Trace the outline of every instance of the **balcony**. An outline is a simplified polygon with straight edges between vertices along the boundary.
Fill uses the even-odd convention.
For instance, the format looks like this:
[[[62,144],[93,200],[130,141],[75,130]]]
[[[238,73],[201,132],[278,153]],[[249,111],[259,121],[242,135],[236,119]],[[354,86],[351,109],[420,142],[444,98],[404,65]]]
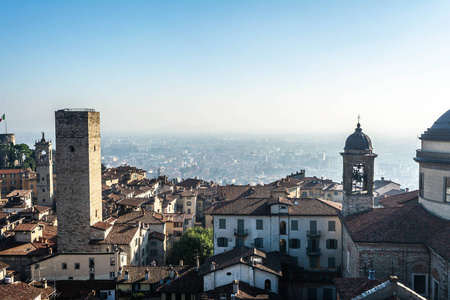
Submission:
[[[246,229],[234,229],[234,235],[237,236],[242,236],[240,237],[244,236],[244,237],[248,235],[248,230]]]
[[[307,247],[307,250],[306,248],[307,255],[312,256],[318,256],[322,253],[321,252],[320,248],[316,247]]]
[[[307,230],[307,237],[312,238],[317,238],[321,236],[321,234],[320,230]]]

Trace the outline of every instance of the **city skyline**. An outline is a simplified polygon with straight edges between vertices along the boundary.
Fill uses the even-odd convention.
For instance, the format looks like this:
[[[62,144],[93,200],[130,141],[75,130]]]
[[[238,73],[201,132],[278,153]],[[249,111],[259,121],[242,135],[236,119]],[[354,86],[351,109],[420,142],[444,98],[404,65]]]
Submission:
[[[449,49],[450,25],[447,21],[450,5],[445,1],[380,1],[368,2],[350,1],[335,3],[299,1],[244,1],[108,2],[4,2],[0,4],[2,46],[0,50],[0,96],[3,100],[0,115],[5,113],[9,133],[54,132],[53,112],[62,108],[92,108],[101,113],[102,134],[121,133],[196,134],[345,135],[352,133],[360,114],[363,130],[370,136],[416,138],[449,108],[447,103],[450,93],[446,88],[450,68]],[[1,122],[0,133],[6,130]]]

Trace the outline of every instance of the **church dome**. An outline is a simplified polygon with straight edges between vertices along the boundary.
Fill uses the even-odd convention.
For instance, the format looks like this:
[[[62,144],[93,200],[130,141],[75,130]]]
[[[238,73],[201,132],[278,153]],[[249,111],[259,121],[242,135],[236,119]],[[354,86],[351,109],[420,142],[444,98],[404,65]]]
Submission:
[[[442,115],[439,119],[435,121],[431,128],[427,128],[429,129],[423,133],[420,138],[423,140],[450,140],[450,110],[447,111],[447,112]]]
[[[358,123],[354,133],[349,136],[346,141],[344,149],[346,151],[350,150],[367,151],[371,151],[373,150],[371,141],[369,137],[365,134],[363,133],[359,123]]]

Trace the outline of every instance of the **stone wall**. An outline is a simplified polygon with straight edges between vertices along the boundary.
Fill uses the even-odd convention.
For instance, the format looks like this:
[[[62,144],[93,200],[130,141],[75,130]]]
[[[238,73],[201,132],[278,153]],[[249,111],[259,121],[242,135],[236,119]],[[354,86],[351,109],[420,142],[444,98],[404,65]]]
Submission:
[[[90,236],[90,225],[102,220],[101,185],[100,125],[100,117],[99,112],[87,110],[60,110],[55,112],[56,140],[56,172],[58,176],[58,188],[56,192],[58,221],[58,251],[70,252],[91,251],[89,246]]]
[[[436,253],[433,249],[429,249],[430,251],[431,262],[430,273],[431,276],[429,285],[431,288],[431,295],[433,295],[433,299],[445,300],[450,298],[449,282],[450,276],[449,269],[450,265],[448,261]],[[437,292],[434,287],[434,280],[439,283]],[[434,297],[435,293],[437,293],[437,298]]]

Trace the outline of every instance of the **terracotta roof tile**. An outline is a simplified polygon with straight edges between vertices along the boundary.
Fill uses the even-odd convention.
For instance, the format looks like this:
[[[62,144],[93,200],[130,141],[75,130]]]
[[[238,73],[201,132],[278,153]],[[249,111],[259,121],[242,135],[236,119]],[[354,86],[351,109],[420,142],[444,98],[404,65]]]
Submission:
[[[356,242],[375,242],[398,243],[404,243],[411,244],[424,243],[440,230],[446,226],[447,222],[429,213],[421,206],[409,206],[389,208],[378,208],[368,212],[354,215],[344,216],[340,213],[340,218],[352,237],[352,240]]]
[[[34,230],[38,225],[39,224],[33,223],[20,223],[22,224],[18,224],[14,229],[15,232],[30,232]]]
[[[116,224],[118,223],[114,224],[110,232],[107,237],[103,240],[97,241],[92,241],[89,243],[96,244],[112,244],[125,245],[129,245],[133,239],[139,229],[139,227],[135,225],[127,224]]]
[[[44,292],[42,289],[34,287],[28,284],[21,282],[15,282],[17,283],[10,284],[0,285],[0,294],[3,299],[14,300],[28,300],[36,298]]]
[[[238,285],[239,287],[239,291],[237,295],[235,295],[235,299],[241,299],[258,300],[262,299],[273,300],[281,300],[282,296],[251,286],[245,282],[239,281]],[[233,294],[233,283],[228,284],[206,292],[201,293],[200,296],[205,295],[207,300],[220,300],[221,295],[224,294],[229,295]]]
[[[184,288],[185,292],[197,293],[201,280],[198,276],[194,266],[172,266],[174,267],[166,266],[124,266],[121,275],[118,276],[117,280],[117,284],[132,284],[138,282],[141,284],[147,283],[152,284],[160,284],[160,289],[165,290],[177,290],[177,287]],[[179,278],[170,278],[170,272],[173,267],[174,275],[177,274]],[[170,279],[170,285],[174,285],[174,287],[164,287]],[[148,269],[148,279],[145,279],[145,273]],[[125,273],[128,272],[128,280],[125,280]],[[161,282],[165,282],[162,285]]]
[[[6,196],[7,198],[14,197],[24,197],[30,195],[32,192],[32,190],[15,190],[13,191]]]
[[[207,214],[218,215],[270,215],[270,205],[274,204],[274,200],[277,204],[279,199],[275,198],[255,199],[244,199],[246,198],[232,201],[224,201],[216,203],[210,208],[203,212]],[[285,199],[280,203],[289,204],[289,215],[310,215],[319,216],[323,215],[330,216],[337,216],[339,209],[339,204],[329,201],[317,199],[305,198]]]
[[[160,214],[148,211],[132,211],[118,217],[117,222],[118,223],[130,223],[134,224],[138,222],[144,223],[147,224],[163,224],[162,217]]]
[[[106,222],[102,222],[100,221],[92,225],[91,226],[91,227],[101,230],[105,231],[106,230],[113,226],[113,225]]]
[[[148,200],[147,198],[126,198],[117,202],[118,205],[123,205],[136,207],[140,206]]]
[[[398,207],[403,206],[408,202],[418,201],[418,190],[414,190],[414,191],[402,193],[397,195],[392,196],[382,199],[379,200],[379,203],[384,207]]]

